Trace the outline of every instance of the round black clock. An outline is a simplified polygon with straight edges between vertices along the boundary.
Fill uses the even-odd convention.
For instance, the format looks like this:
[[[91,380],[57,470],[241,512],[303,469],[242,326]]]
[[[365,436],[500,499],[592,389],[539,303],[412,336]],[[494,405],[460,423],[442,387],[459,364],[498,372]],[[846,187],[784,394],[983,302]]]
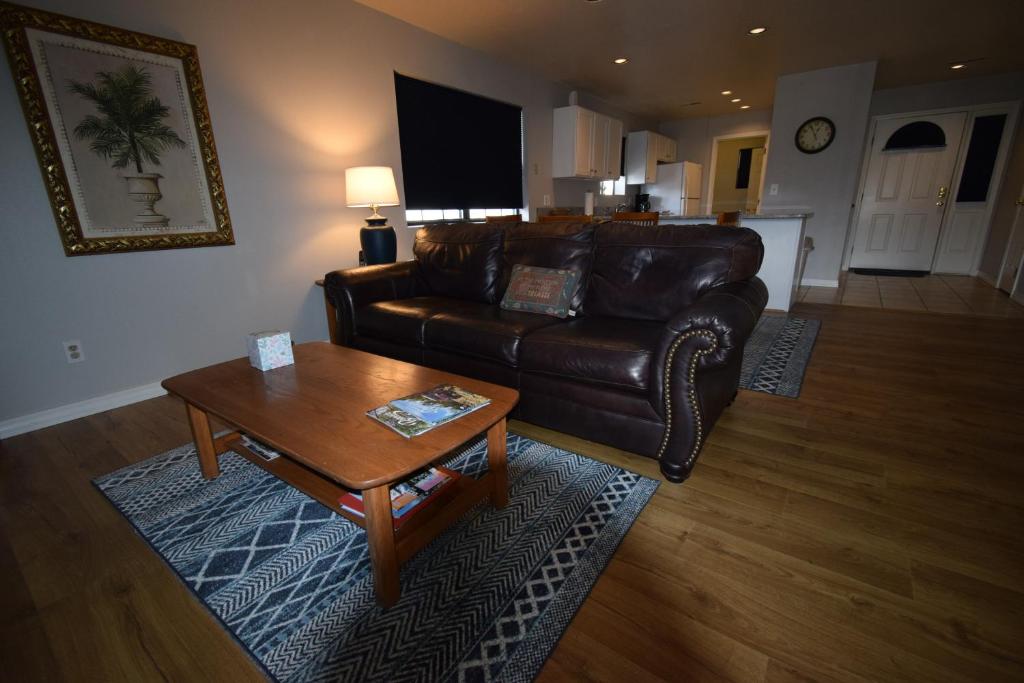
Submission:
[[[795,136],[796,147],[802,152],[809,154],[819,153],[828,147],[833,141],[835,134],[835,124],[826,117],[819,116],[808,119],[797,130]]]

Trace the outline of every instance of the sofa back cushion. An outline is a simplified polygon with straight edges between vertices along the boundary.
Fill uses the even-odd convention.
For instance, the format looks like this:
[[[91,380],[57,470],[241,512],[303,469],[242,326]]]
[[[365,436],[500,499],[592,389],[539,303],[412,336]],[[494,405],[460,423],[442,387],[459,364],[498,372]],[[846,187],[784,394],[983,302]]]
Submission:
[[[413,250],[422,276],[432,294],[492,304],[497,303],[500,297],[501,257],[503,226],[499,224],[440,224],[422,228],[417,231]]]
[[[592,264],[596,223],[522,223],[506,229],[503,253],[503,271],[501,289],[502,294],[508,287],[513,269],[515,265],[571,270],[580,273],[570,297],[570,308],[577,311],[581,306]]]
[[[649,227],[613,222],[600,225],[597,230],[595,254],[584,305],[585,314],[645,320],[666,320],[691,304],[708,289],[725,283],[749,279],[758,272],[763,256],[761,237],[751,229],[710,225],[682,226],[664,225]]]

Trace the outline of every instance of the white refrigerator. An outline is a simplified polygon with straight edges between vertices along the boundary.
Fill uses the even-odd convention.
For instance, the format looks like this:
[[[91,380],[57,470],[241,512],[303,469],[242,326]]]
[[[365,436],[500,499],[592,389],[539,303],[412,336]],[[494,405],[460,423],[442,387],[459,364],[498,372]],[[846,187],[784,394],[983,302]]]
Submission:
[[[651,210],[672,215],[686,216],[701,214],[702,164],[684,161],[670,164],[658,164],[656,174],[656,182],[643,185],[643,192],[650,194]]]

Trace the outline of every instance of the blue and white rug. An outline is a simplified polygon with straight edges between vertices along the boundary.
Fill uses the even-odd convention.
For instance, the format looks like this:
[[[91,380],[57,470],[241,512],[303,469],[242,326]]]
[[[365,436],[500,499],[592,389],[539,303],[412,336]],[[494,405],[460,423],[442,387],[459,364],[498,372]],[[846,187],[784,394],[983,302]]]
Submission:
[[[230,451],[220,458],[222,474],[212,481],[204,481],[191,443],[97,479],[95,483],[269,675],[278,681],[529,681],[538,672],[632,524],[659,485],[655,480],[510,433],[508,439],[510,501],[502,511],[482,503],[402,567],[400,602],[386,611],[376,605],[364,530]],[[482,440],[453,457],[446,465],[471,477],[487,470],[485,444]]]
[[[803,380],[821,324],[819,320],[794,318],[778,316],[762,316],[745,346],[740,379],[740,388],[794,398],[799,396]]]

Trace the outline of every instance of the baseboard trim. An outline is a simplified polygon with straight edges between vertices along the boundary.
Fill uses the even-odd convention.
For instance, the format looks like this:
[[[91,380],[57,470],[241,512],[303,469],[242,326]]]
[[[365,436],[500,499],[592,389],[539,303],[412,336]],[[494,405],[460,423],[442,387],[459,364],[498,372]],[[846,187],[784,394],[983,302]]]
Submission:
[[[167,394],[158,381],[156,382],[96,397],[23,416],[13,418],[0,422],[0,439],[3,439],[116,408]]]
[[[975,276],[984,282],[994,287],[997,287],[996,278],[980,270],[975,271]]]
[[[839,283],[838,279],[834,280],[803,278],[801,281],[801,286],[809,286],[839,288]]]

